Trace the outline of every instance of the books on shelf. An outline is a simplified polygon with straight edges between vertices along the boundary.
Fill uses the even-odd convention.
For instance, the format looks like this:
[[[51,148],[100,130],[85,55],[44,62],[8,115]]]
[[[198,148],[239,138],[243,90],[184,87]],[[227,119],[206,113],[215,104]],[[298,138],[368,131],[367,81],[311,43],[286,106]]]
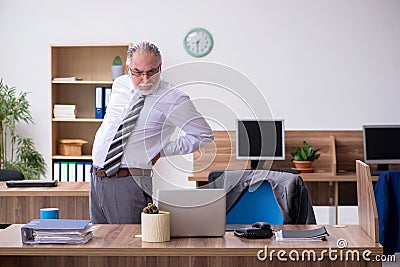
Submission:
[[[53,110],[54,118],[61,119],[75,119],[76,117],[76,105],[70,105],[54,104]]]
[[[96,86],[95,89],[95,97],[94,95],[95,101],[95,118],[98,119],[103,119],[105,115],[108,103],[109,103],[112,87],[108,86],[104,87],[100,86]]]
[[[321,241],[325,240],[327,236],[330,236],[323,225],[322,227],[314,229],[308,230],[280,230],[275,233],[277,242],[278,241]]]
[[[91,182],[91,174],[90,172],[92,164],[88,161],[53,161],[53,179],[62,182]]]
[[[95,93],[94,97],[95,107],[94,113],[96,119],[103,119],[105,115],[108,103],[109,103],[111,94],[112,88],[111,86],[96,86],[94,92]],[[76,119],[76,105],[62,104],[54,104],[53,110],[54,118],[57,119]]]
[[[80,77],[56,77],[52,79],[54,80],[52,81],[79,81],[83,79]]]
[[[58,219],[34,219],[21,228],[22,242],[26,244],[84,244],[93,238],[93,230],[97,228],[97,227],[91,225],[90,220],[80,220]]]

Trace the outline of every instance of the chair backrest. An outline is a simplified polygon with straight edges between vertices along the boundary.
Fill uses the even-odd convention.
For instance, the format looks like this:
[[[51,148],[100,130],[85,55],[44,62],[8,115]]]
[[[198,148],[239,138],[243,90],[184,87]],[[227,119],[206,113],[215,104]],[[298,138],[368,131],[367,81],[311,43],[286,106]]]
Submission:
[[[227,224],[252,224],[256,222],[267,222],[271,224],[283,224],[283,218],[277,202],[273,193],[271,185],[265,180],[256,190],[251,192],[247,190],[243,193],[228,212],[227,214],[226,221]]]
[[[358,216],[359,224],[370,237],[377,243],[379,243],[378,217],[375,198],[370,171],[370,166],[361,161],[357,159],[356,164],[357,190],[358,204]]]
[[[227,213],[226,222],[228,224],[252,224],[256,222],[263,221],[272,224],[283,224],[284,221],[277,202],[273,193],[271,185],[266,180],[255,190],[250,192],[248,189],[241,195]],[[223,176],[224,170],[214,170],[209,173],[208,178],[209,188],[224,188]]]
[[[214,171],[210,171],[210,173],[208,175],[208,184],[210,188],[220,187],[222,186],[222,182],[220,183],[217,182],[218,178],[225,172],[222,170],[212,170]]]
[[[18,180],[24,180],[24,175],[20,172],[19,171],[11,170],[0,169],[0,181]]]

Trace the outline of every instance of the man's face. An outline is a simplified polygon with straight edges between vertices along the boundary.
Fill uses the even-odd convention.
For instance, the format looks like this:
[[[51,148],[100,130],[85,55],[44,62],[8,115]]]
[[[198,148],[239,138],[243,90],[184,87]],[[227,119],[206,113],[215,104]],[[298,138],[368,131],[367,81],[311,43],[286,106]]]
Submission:
[[[158,84],[160,77],[160,73],[161,65],[154,54],[136,54],[136,53],[132,55],[131,65],[126,67],[131,76],[134,85],[136,89],[140,91],[144,95],[152,93]]]

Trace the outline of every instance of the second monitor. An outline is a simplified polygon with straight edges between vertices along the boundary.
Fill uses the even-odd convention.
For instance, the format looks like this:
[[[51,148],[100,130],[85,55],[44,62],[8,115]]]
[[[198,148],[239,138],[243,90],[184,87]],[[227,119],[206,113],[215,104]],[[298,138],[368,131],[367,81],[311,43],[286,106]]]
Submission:
[[[285,160],[285,155],[284,120],[280,119],[281,120],[237,120],[236,127],[236,158],[239,160],[251,160],[251,165],[252,169],[260,168],[263,165],[258,163],[261,161],[268,160]]]

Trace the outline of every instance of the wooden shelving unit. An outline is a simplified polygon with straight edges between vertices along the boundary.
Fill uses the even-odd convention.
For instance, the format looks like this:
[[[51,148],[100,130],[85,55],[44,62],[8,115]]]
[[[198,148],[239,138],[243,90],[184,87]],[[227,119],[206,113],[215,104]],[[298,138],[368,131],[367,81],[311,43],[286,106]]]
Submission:
[[[111,74],[111,68],[112,62],[115,56],[119,56],[123,59],[126,58],[126,52],[130,44],[85,44],[83,45],[51,45],[51,94],[52,108],[57,104],[71,104],[76,105],[76,119],[55,119],[51,111],[52,117],[51,123],[52,163],[57,160],[80,161],[90,161],[93,142],[95,134],[103,119],[95,119],[95,86],[111,86],[113,82]],[[57,140],[66,138],[77,139],[83,139],[89,142],[82,147],[82,156],[63,156],[58,154],[57,147]],[[77,77],[83,79],[76,81],[52,81],[57,77]]]

